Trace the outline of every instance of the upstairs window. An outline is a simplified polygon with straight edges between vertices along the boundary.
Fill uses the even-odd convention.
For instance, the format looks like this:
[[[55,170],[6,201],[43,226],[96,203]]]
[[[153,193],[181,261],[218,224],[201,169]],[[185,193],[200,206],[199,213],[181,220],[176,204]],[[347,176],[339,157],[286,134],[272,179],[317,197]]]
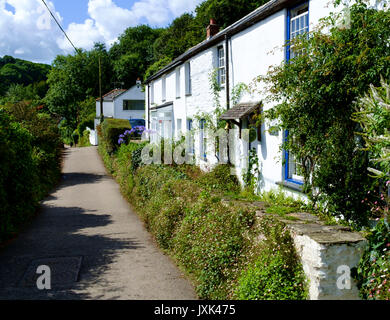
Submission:
[[[225,61],[225,57],[224,48],[225,47],[221,46],[219,47],[218,48],[218,82],[220,86],[221,86],[225,85],[226,79]]]
[[[180,69],[179,67],[176,71],[176,98],[180,98],[181,94],[181,85],[180,80],[181,82],[180,73]]]
[[[150,93],[151,99],[150,97],[151,103],[152,104],[154,104],[155,100],[154,102],[155,98],[154,100],[154,83],[152,83],[150,89],[151,92]]]
[[[185,94],[187,95],[191,95],[192,93],[192,88],[191,71],[191,66],[190,62],[187,62],[185,65],[185,81],[186,87]]]
[[[309,30],[309,10],[308,12],[309,7],[308,3],[304,3],[295,8],[289,10],[289,27],[288,40],[292,41],[297,37],[308,32]],[[295,50],[292,44],[289,49],[287,60],[291,59],[301,54]]]
[[[165,75],[162,79],[162,102],[165,102],[166,100],[166,79]]]
[[[182,119],[177,119],[177,123],[176,130],[177,138],[180,138],[182,134]]]
[[[124,111],[139,110],[144,110],[145,108],[145,102],[142,100],[123,100],[123,109]]]
[[[294,40],[297,37],[303,34],[308,33],[309,29],[309,6],[308,2],[306,2],[288,10],[287,25],[287,33],[288,41]],[[302,163],[296,159],[295,155],[287,150],[283,153],[285,154],[285,170],[284,177],[285,175],[285,180],[299,185],[302,185],[304,181],[302,174]],[[294,50],[294,46],[292,43],[287,49],[287,62],[302,53]],[[285,131],[285,139],[287,139],[289,135],[289,131]]]

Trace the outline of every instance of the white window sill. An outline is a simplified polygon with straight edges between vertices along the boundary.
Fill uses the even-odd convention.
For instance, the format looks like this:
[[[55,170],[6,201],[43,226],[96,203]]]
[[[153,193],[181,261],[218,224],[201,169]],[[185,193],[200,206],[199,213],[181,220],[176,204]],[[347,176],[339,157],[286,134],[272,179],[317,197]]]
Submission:
[[[295,191],[301,192],[302,194],[303,190],[303,185],[302,185],[288,181],[282,181],[280,182],[276,182],[276,185],[279,185]]]

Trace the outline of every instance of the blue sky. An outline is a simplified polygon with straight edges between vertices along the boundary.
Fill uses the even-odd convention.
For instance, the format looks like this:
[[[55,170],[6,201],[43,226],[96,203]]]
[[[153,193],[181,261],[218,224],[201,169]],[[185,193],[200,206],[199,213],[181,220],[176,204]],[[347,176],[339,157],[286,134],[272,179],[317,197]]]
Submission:
[[[87,49],[92,48],[95,42],[105,42],[108,48],[116,41],[118,37],[126,28],[144,23],[156,27],[166,26],[175,18],[186,12],[192,12],[202,0],[45,0],[76,47]],[[73,49],[48,13],[41,0],[0,0],[0,56],[8,55],[36,62],[51,63],[56,55],[73,53]]]
[[[81,23],[88,18],[88,0],[52,0],[55,6],[56,10],[60,13],[63,18],[63,23],[66,27],[72,22]],[[134,0],[114,0],[114,3],[123,8],[131,9],[132,5],[137,1]]]

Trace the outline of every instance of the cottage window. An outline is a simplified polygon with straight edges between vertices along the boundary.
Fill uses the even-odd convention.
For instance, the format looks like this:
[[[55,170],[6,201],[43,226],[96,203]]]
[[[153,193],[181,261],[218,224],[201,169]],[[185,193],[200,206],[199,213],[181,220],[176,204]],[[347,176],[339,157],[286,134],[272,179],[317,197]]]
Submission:
[[[177,119],[177,125],[176,130],[177,134],[177,138],[180,138],[181,137],[182,127],[182,119]]]
[[[145,102],[142,100],[123,100],[123,109],[124,111],[139,110],[144,110],[145,108]]]
[[[176,98],[180,98],[181,94],[180,77],[180,70],[179,67],[176,71]]]
[[[191,66],[190,62],[187,62],[185,65],[185,76],[186,92],[185,90],[186,95],[191,95],[192,93],[192,87],[191,70]]]
[[[200,121],[200,157],[205,161],[207,161],[207,143],[206,128],[206,121],[207,120],[203,119],[201,120]]]
[[[162,102],[165,102],[166,100],[166,79],[165,75],[162,79]]]
[[[297,37],[308,32],[309,30],[309,19],[308,2],[293,9],[289,9],[289,27],[288,40],[292,41]],[[288,60],[297,56],[301,53],[295,50],[294,49],[294,45],[292,44],[289,49]]]
[[[221,47],[218,47],[218,82],[220,86],[223,86],[225,84],[226,80],[225,60],[224,46],[219,46]]]
[[[291,8],[288,12],[287,30],[288,42],[294,39],[300,35],[307,33],[309,30],[309,4],[306,2],[294,8]],[[297,184],[302,185],[304,180],[302,173],[302,166],[301,162],[296,159],[295,155],[285,149],[285,180]],[[287,49],[287,62],[302,53],[294,50],[294,46],[292,43]],[[287,139],[289,135],[289,131],[285,131],[285,138]]]
[[[195,154],[195,150],[193,136],[193,131],[192,133],[193,125],[193,121],[192,119],[188,119],[187,122],[187,132],[188,150],[188,154],[193,155]]]
[[[150,101],[151,99],[151,104],[154,104],[155,103],[154,94],[154,83],[152,83],[151,86],[150,90],[151,89],[150,97],[151,95]]]

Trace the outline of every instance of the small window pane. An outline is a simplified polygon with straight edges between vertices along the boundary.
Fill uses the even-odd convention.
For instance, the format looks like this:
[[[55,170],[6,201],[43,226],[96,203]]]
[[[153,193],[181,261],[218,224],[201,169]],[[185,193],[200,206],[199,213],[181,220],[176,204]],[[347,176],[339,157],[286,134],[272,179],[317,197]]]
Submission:
[[[144,110],[145,108],[145,102],[142,100],[124,100],[123,103],[123,110],[127,111],[134,110]]]

